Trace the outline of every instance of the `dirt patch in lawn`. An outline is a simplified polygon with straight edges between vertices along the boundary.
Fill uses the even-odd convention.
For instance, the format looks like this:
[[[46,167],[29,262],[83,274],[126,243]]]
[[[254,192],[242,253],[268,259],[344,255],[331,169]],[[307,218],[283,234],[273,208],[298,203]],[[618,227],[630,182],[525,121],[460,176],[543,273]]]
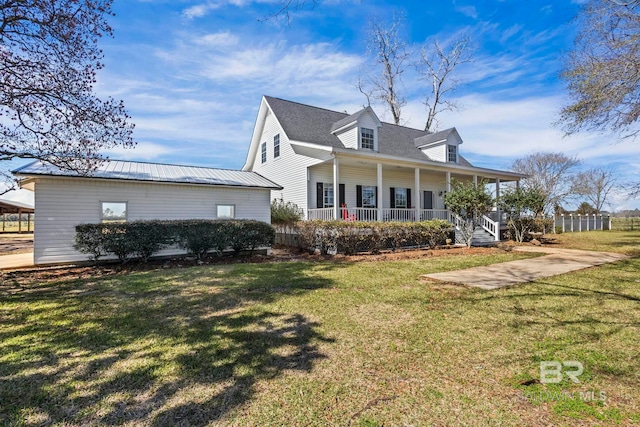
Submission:
[[[33,251],[33,235],[22,236],[20,235],[12,235],[8,236],[3,236],[0,239],[0,255],[4,255],[25,253]]]
[[[261,255],[234,257],[212,257],[199,262],[192,258],[184,257],[151,260],[147,263],[133,261],[123,265],[119,264],[87,265],[72,265],[22,269],[0,272],[0,279],[3,285],[17,285],[33,283],[42,283],[69,280],[77,280],[123,274],[139,271],[147,271],[163,269],[177,269],[205,265],[218,265],[242,263],[287,262],[324,262],[328,261],[349,263],[360,262],[370,262],[425,259],[434,257],[449,256],[488,255],[505,252],[499,248],[477,248],[456,247],[452,246],[434,249],[424,249],[392,251],[374,255],[370,254],[362,254],[349,256],[341,255],[323,255],[302,253],[298,250],[285,247],[275,247],[269,256]]]

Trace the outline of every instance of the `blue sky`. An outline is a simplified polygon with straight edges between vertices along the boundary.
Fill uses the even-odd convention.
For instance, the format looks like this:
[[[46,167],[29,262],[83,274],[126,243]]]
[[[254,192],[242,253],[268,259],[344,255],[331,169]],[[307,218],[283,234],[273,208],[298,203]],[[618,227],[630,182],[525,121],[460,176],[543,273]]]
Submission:
[[[585,133],[565,138],[554,124],[567,95],[559,76],[563,55],[571,46],[575,31],[571,22],[580,7],[579,2],[564,1],[512,0],[473,2],[469,0],[439,1],[323,0],[316,8],[293,12],[289,26],[284,19],[263,19],[278,8],[273,0],[114,0],[114,38],[101,40],[106,68],[99,73],[98,94],[124,100],[136,126],[137,149],[107,153],[114,158],[240,169],[244,162],[261,97],[265,94],[335,110],[354,112],[366,102],[356,87],[358,76],[367,66],[365,27],[369,15],[387,18],[397,11],[406,16],[403,34],[411,45],[417,46],[434,38],[444,42],[468,33],[474,46],[474,62],[460,67],[456,76],[462,83],[454,95],[462,110],[440,116],[440,129],[456,126],[464,141],[460,152],[477,166],[507,169],[514,159],[536,151],[559,151],[582,158],[584,167],[602,166],[614,169],[622,181],[634,180],[640,171],[640,141],[616,143],[612,136]],[[412,69],[405,74],[404,88],[408,103],[403,112],[405,125],[423,128],[425,88]],[[640,202],[615,196],[611,208],[618,209],[640,206]],[[382,106],[372,106],[384,121],[391,118]],[[29,197],[15,194],[13,198]]]

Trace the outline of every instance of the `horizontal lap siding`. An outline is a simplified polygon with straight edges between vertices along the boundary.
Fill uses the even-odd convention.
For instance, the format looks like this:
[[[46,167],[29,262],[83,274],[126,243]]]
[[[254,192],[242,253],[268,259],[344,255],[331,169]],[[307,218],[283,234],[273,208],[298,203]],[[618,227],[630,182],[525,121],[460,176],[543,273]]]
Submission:
[[[346,166],[339,166],[339,182],[345,185],[347,207],[356,207],[356,185],[377,185],[377,169]],[[390,187],[413,188],[414,184],[414,169],[401,169],[395,170],[383,169],[383,187],[382,191],[383,201],[383,208],[390,208]],[[444,204],[439,192],[446,190],[446,174],[442,172],[432,172],[420,170],[420,191],[431,190],[434,194],[433,201],[435,209],[444,209]],[[315,208],[317,182],[333,183],[333,167],[332,162],[310,167],[310,191],[309,202],[311,207]],[[412,203],[417,207],[422,208],[422,192],[418,200],[412,195]]]
[[[195,186],[152,183],[136,183],[117,181],[101,181],[89,179],[68,179],[38,178],[36,182],[35,205],[37,213],[34,228],[34,263],[39,264],[85,260],[87,256],[74,250],[75,226],[82,223],[98,223],[101,219],[100,215],[101,201],[127,202],[127,217],[128,221],[159,219],[216,219],[216,204],[235,204],[235,217],[270,222],[270,191],[265,189],[233,188],[219,188],[207,186]]]
[[[296,154],[291,147],[289,140],[272,113],[269,110],[261,135],[260,144],[267,142],[267,161],[263,164],[261,160],[261,152],[259,148],[251,170],[256,172],[283,187],[283,190],[273,190],[270,198],[282,198],[286,201],[291,201],[306,211],[307,207],[306,203],[308,191],[307,172],[307,166],[318,163],[317,160]],[[280,156],[275,159],[273,155],[273,139],[276,134],[280,134]]]

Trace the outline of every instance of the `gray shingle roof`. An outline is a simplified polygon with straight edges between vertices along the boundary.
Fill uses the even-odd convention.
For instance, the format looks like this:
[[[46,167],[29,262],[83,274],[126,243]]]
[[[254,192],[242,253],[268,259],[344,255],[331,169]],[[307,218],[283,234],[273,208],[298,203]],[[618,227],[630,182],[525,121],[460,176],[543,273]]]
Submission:
[[[445,130],[429,134],[415,139],[414,142],[416,147],[423,146],[432,143],[444,140],[456,129],[454,128],[450,128]]]
[[[339,138],[331,133],[335,128],[334,124],[340,123],[347,124],[357,115],[362,114],[363,110],[351,115],[272,97],[264,96],[289,138],[296,141],[307,142],[330,147],[345,148]],[[423,152],[416,147],[415,140],[422,137],[437,135],[425,131],[383,122],[378,134],[378,153],[421,161],[430,160]],[[460,155],[460,164],[471,166],[469,162]]]
[[[275,189],[281,189],[280,186],[255,172],[200,167],[140,162],[113,160],[105,160],[90,177],[96,178],[157,182],[210,185]],[[39,175],[82,177],[78,172],[64,170],[50,164],[39,161],[35,161],[13,171],[13,173],[20,176]]]

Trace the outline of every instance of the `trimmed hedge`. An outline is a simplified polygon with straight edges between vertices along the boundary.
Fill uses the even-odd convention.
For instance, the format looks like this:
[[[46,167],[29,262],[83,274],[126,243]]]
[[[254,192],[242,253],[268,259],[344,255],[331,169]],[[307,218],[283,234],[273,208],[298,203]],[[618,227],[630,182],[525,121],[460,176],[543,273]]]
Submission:
[[[219,257],[226,249],[233,249],[235,257],[243,250],[254,251],[256,247],[272,245],[275,237],[275,230],[268,223],[252,220],[154,220],[150,221],[136,221],[121,223],[81,224],[76,227],[75,249],[89,255],[90,259],[97,261],[105,255],[115,255],[123,264],[134,257],[146,261],[152,256],[168,246],[176,245],[201,260],[214,250]]]
[[[353,222],[312,220],[298,222],[296,226],[303,248],[312,251],[318,250],[322,253],[343,253],[348,255],[360,252],[368,252],[377,253],[384,249],[398,249],[406,247],[434,247],[440,245],[444,245],[451,234],[453,227],[449,222],[442,220],[433,220],[418,222]]]

